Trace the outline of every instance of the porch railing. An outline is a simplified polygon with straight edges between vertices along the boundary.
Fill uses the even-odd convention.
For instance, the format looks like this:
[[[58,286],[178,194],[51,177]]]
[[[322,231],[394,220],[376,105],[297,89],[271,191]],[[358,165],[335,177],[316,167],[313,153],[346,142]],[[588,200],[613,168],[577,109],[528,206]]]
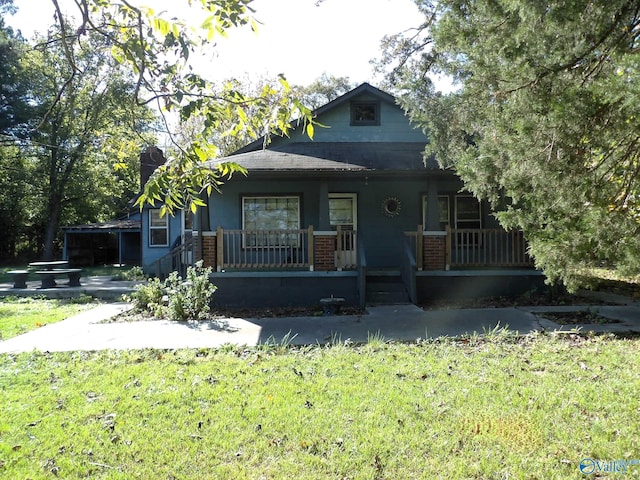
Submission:
[[[409,298],[412,303],[417,303],[417,296],[416,275],[417,265],[415,255],[415,245],[412,245],[411,239],[416,237],[412,235],[405,235],[402,241],[402,246],[401,267],[400,271],[402,280],[409,295]]]
[[[423,226],[419,225],[416,231],[408,231],[404,232],[406,241],[407,243],[406,247],[413,253],[415,262],[418,270],[422,270],[423,260]]]
[[[194,242],[193,237],[187,237],[183,243],[174,248],[169,252],[155,261],[153,264],[151,271],[155,272],[156,277],[163,279],[167,277],[172,272],[177,270],[182,277],[186,276],[187,267],[194,265]]]
[[[507,231],[500,229],[457,229],[447,227],[447,234],[446,253],[447,265],[454,267],[484,267],[488,266],[505,267],[527,267],[533,265],[533,261],[527,252],[527,245],[522,232],[518,231]]]
[[[219,270],[230,269],[309,269],[313,264],[313,230],[311,226],[309,229],[295,230],[235,230],[218,228],[216,236],[217,240],[217,266]]]
[[[344,230],[338,227],[337,232],[335,260],[336,267],[338,270],[349,269],[355,269],[358,263],[357,252],[358,243],[357,240],[357,234],[355,230]]]

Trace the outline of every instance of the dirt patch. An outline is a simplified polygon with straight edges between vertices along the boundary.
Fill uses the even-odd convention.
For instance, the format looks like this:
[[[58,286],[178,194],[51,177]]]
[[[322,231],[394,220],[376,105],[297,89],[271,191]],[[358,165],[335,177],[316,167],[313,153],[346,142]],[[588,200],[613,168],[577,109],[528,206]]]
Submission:
[[[577,311],[573,312],[543,312],[540,316],[561,325],[599,324],[606,324],[621,323],[619,320],[606,318],[601,316],[594,312],[588,311]]]
[[[471,299],[435,299],[431,302],[420,305],[424,310],[445,309],[476,308],[502,308],[515,307],[538,306],[548,306],[593,305],[613,305],[611,303],[579,295],[565,294],[552,295],[546,294],[531,294],[514,297],[486,297]]]
[[[204,321],[228,318],[270,318],[293,317],[311,317],[315,316],[322,317],[324,313],[321,307],[276,307],[272,308],[214,309]],[[100,323],[132,322],[162,320],[148,313],[133,311],[131,310],[105,320]],[[367,311],[359,307],[347,306],[343,306],[337,315],[366,315]]]

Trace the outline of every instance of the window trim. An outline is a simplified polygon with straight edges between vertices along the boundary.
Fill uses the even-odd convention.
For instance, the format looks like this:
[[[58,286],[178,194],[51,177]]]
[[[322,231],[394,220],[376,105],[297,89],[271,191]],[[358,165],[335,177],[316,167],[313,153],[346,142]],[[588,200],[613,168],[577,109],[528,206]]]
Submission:
[[[348,198],[352,200],[352,204],[353,222],[353,230],[357,232],[357,218],[358,214],[357,197],[357,193],[329,193],[328,196],[329,200],[334,199],[344,199]],[[336,226],[332,224],[330,219],[330,226],[333,231]]]
[[[169,220],[166,214],[162,217],[159,216],[160,209],[156,208],[148,209],[148,246],[151,248],[160,248],[169,246]],[[166,242],[163,244],[157,244],[152,242],[153,237],[152,232],[154,230],[164,230],[166,233]],[[157,212],[159,220],[160,219],[164,219],[164,225],[153,225],[152,216],[154,212]]]
[[[439,223],[446,225],[451,225],[451,206],[450,195],[446,194],[438,194],[438,202],[442,199],[446,199],[447,209],[446,215],[447,219],[444,223],[439,217]],[[427,224],[427,208],[428,194],[423,194],[422,199],[422,223],[424,229]]]
[[[380,120],[381,116],[381,106],[379,101],[366,101],[357,101],[351,102],[350,107],[350,126],[379,126],[381,122]],[[375,117],[373,120],[356,120],[356,106],[370,106],[374,107],[374,111]]]
[[[482,229],[482,205],[480,201],[476,199],[473,195],[465,194],[455,195],[455,224],[456,228],[475,228]],[[462,198],[469,199],[473,199],[477,203],[478,207],[478,219],[467,219],[461,220],[457,217],[459,213],[458,200]],[[478,227],[469,227],[459,224],[464,224],[466,223],[477,223]]]

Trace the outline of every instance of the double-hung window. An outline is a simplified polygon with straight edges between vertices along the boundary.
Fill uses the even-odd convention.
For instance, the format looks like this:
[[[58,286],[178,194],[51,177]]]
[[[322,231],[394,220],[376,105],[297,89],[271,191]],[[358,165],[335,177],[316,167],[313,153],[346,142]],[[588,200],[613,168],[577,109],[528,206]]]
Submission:
[[[246,196],[242,198],[243,217],[244,243],[245,247],[267,247],[298,246],[298,233],[285,231],[298,230],[300,227],[300,200],[298,196]]]
[[[168,246],[168,215],[160,216],[160,209],[149,209],[149,246],[155,247]]]
[[[457,195],[455,198],[455,212],[456,228],[469,229],[478,229],[482,228],[481,221],[481,213],[479,201],[474,197],[470,195]]]
[[[455,198],[455,216],[456,228],[458,229],[457,242],[459,246],[468,247],[481,247],[483,236],[479,229],[482,229],[481,214],[481,209],[479,201],[474,197],[470,195],[457,195]]]

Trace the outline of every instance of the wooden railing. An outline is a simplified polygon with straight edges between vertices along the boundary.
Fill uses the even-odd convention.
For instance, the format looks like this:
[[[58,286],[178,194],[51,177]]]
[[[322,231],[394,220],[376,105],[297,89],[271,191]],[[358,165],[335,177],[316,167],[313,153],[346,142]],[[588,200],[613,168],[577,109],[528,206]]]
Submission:
[[[500,229],[454,229],[447,227],[446,263],[452,267],[485,267],[489,266],[502,267],[527,267],[533,265],[533,261],[527,252],[527,245],[522,232],[518,231],[507,231]]]
[[[417,303],[417,296],[416,275],[417,265],[414,253],[415,251],[415,245],[411,245],[411,239],[416,237],[412,235],[405,235],[402,241],[402,246],[401,267],[400,271],[402,280],[409,295],[409,298],[412,303]]]
[[[153,272],[155,272],[155,276],[161,279],[166,278],[172,271],[178,271],[183,278],[186,274],[187,267],[194,265],[194,242],[192,237],[189,237],[181,244],[174,248],[169,252],[155,261],[151,270]]]
[[[335,265],[338,270],[348,269],[352,269],[356,268],[358,262],[357,255],[357,235],[355,230],[343,230],[339,227],[337,228],[336,255]]]
[[[417,231],[408,231],[404,232],[408,244],[407,246],[414,255],[415,262],[418,270],[422,270],[423,262],[423,225],[418,225]]]
[[[217,228],[217,270],[234,269],[309,269],[313,264],[313,227],[302,230],[260,230],[256,231],[244,230],[232,230]]]

